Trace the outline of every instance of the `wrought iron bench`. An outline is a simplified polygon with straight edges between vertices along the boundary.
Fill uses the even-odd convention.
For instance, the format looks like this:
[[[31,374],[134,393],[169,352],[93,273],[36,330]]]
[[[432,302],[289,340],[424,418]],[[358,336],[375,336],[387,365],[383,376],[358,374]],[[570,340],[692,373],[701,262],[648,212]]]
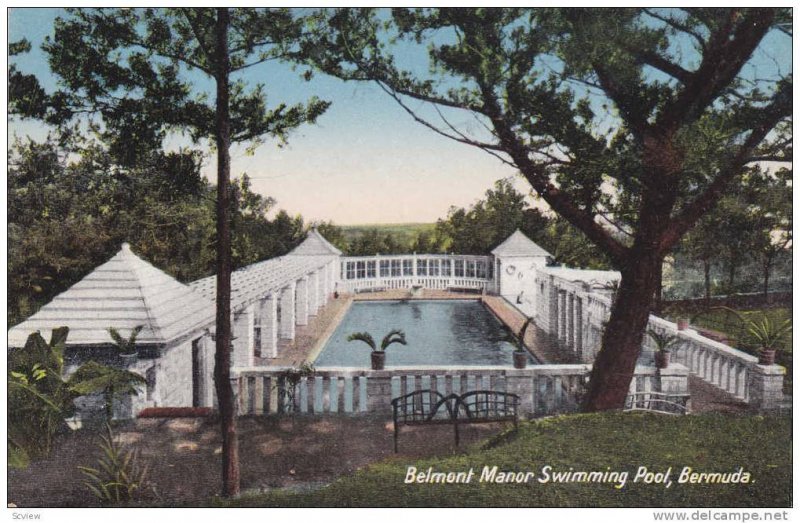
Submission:
[[[418,390],[392,400],[394,432],[394,452],[398,453],[398,441],[401,426],[452,424],[454,428],[454,435],[456,447],[460,444],[459,425],[464,424],[513,421],[515,429],[518,423],[518,411],[520,399],[516,394],[487,390],[472,391],[461,395],[451,394],[446,396],[434,390]]]
[[[688,413],[690,405],[690,395],[686,394],[673,394],[657,392],[638,392],[627,395],[623,411],[644,411],[675,415],[684,415]]]

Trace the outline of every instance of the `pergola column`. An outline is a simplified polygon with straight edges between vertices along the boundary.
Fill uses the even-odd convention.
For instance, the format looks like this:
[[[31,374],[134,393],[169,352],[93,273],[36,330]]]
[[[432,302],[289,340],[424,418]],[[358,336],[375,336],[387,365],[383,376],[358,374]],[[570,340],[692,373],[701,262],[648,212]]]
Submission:
[[[567,320],[566,292],[563,290],[559,290],[559,335],[558,337],[560,341],[565,342],[566,340],[566,318]]]
[[[276,296],[273,294],[261,301],[261,317],[260,321],[261,337],[260,357],[265,358],[277,358],[278,325],[277,304],[278,301]]]
[[[571,292],[568,296],[568,301],[567,314],[568,318],[567,333],[567,340],[569,347],[574,350],[575,346],[575,296]]]
[[[582,356],[583,346],[583,299],[577,296],[575,307],[575,324],[576,328],[575,337],[575,351]]]
[[[309,284],[309,278],[305,276],[296,281],[295,322],[297,326],[303,326],[308,324],[309,304],[309,294],[308,290]]]
[[[308,282],[309,286],[308,292],[309,306],[308,305],[309,315],[315,316],[320,308],[319,283],[319,271],[316,271],[310,274]]]
[[[254,307],[251,305],[241,311],[234,313],[233,326],[233,342],[232,367],[252,367],[254,363]]]
[[[548,284],[549,288],[549,326],[548,330],[549,334],[557,337],[558,333],[558,290],[552,285],[552,278]]]
[[[294,339],[295,335],[295,327],[296,323],[295,314],[295,282],[291,282],[288,286],[283,288],[280,292],[279,334],[281,339]]]

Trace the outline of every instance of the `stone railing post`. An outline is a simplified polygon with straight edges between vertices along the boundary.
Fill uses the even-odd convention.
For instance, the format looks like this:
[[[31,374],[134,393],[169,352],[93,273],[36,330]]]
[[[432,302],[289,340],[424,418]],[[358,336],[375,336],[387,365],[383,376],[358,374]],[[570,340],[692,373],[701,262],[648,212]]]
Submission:
[[[657,369],[657,380],[658,392],[669,394],[689,394],[689,389],[688,379],[689,375],[689,369],[681,364],[675,363],[671,363],[667,368]]]
[[[783,382],[786,371],[784,367],[777,365],[761,365],[755,364],[749,366],[749,406],[754,410],[772,410],[779,407],[784,398],[783,393]]]
[[[531,370],[508,370],[506,373],[506,392],[515,394],[520,397],[520,402],[518,414],[520,418],[530,418],[534,416],[533,381],[533,375]]]
[[[391,381],[391,373],[384,371],[375,371],[366,374],[367,381],[366,386],[366,392],[367,412],[372,413],[391,413],[391,402],[392,398]]]

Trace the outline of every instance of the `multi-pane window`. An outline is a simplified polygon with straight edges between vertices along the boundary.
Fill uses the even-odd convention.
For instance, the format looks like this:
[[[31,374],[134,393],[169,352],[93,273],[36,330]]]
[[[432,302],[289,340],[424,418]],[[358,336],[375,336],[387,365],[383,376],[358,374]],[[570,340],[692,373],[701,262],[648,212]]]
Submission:
[[[380,260],[380,276],[383,277],[389,277],[390,275],[390,261],[388,260]]]
[[[477,261],[479,262],[476,262],[476,274],[478,278],[486,278],[486,267],[485,262],[481,261]]]
[[[376,261],[367,261],[366,274],[367,278],[375,278],[376,276]]]
[[[470,278],[474,278],[476,275],[476,262],[473,260],[467,260],[466,263],[466,277]]]
[[[391,259],[391,274],[393,277],[397,277],[401,276],[401,260],[397,259],[393,259],[392,261]]]
[[[403,276],[413,276],[413,260],[409,259],[403,259],[402,262]]]
[[[356,278],[355,277],[355,266],[356,266],[355,262],[347,262],[346,267],[346,277],[348,280]]]
[[[420,276],[427,276],[428,273],[427,268],[427,264],[428,260],[426,259],[418,259],[417,262],[417,275]]]
[[[363,261],[359,261],[355,263],[357,264],[356,268],[356,278],[361,279],[365,278],[365,267],[366,263]]]
[[[451,269],[452,267],[452,260],[448,259],[445,259],[441,261],[441,275],[444,277],[450,277],[452,273]]]
[[[429,260],[429,275],[432,276],[438,276],[439,274],[439,260],[437,259],[433,259]]]
[[[454,260],[454,275],[457,277],[464,277],[465,272],[464,270],[464,266],[465,262],[462,258],[462,260]]]

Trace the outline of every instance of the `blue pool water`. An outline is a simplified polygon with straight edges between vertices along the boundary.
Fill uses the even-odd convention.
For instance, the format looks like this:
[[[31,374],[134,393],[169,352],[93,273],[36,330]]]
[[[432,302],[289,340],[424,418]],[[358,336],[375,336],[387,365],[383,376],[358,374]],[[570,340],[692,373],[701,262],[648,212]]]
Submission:
[[[443,365],[477,366],[484,365],[503,365],[512,366],[513,345],[503,340],[508,331],[480,302],[472,300],[436,301],[390,301],[354,302],[316,360],[315,366],[338,366],[370,367],[370,349],[365,343],[358,341],[348,342],[347,338],[351,333],[365,331],[370,333],[378,346],[386,334],[393,329],[401,329],[406,333],[407,345],[393,344],[387,349],[386,366]]]

